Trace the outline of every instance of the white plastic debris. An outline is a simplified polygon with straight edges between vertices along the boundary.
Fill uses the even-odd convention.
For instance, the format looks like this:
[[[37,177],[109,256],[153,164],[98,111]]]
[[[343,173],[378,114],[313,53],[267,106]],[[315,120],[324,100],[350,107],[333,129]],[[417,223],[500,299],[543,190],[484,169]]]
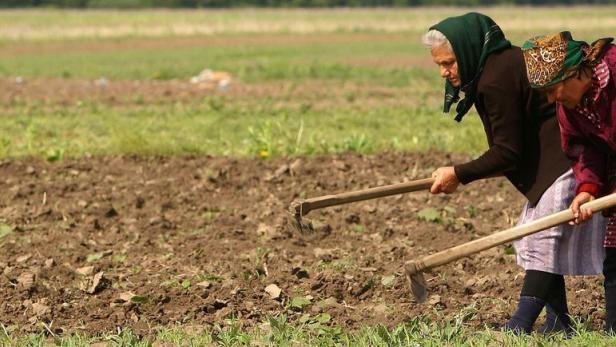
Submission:
[[[108,79],[104,77],[100,77],[100,78],[94,81],[95,86],[100,87],[104,87],[108,86],[109,82],[109,80]]]
[[[220,90],[226,90],[230,84],[232,80],[231,73],[224,71],[216,71],[209,69],[204,69],[197,75],[190,78],[190,83],[199,85],[204,84],[211,85],[216,87]]]

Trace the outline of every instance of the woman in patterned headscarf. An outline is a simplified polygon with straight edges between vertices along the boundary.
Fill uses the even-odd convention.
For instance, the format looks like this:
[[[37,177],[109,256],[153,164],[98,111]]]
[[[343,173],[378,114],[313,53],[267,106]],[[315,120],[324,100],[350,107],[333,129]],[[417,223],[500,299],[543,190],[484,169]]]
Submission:
[[[460,121],[474,105],[481,119],[490,148],[476,159],[453,166],[439,168],[433,174],[435,181],[431,193],[453,193],[459,184],[503,174],[528,199],[518,223],[526,223],[569,207],[574,196],[573,191],[575,180],[568,160],[560,148],[560,136],[553,103],[548,103],[545,97],[530,87],[521,50],[511,45],[497,24],[487,16],[477,13],[469,13],[462,16],[448,18],[430,28],[424,36],[424,43],[430,48],[433,60],[439,66],[442,77],[446,79],[444,113],[457,101],[455,120]],[[540,312],[546,307],[547,315],[546,323],[539,331],[546,332],[557,330],[571,332],[566,299],[564,275],[587,275],[600,273],[604,256],[600,241],[603,237],[604,219],[597,215],[592,224],[576,226],[562,225],[524,238],[515,242],[518,263],[526,270],[517,310],[504,327],[510,330],[529,333]],[[464,98],[459,102],[459,92],[464,92]]]
[[[561,128],[561,139],[563,150],[573,161],[573,170],[577,182],[575,190],[576,196],[571,205],[576,218],[575,223],[580,223],[587,220],[592,213],[586,209],[580,209],[580,205],[604,194],[615,191],[616,169],[616,101],[616,47],[611,42],[611,38],[597,40],[589,46],[586,42],[574,40],[569,32],[562,32],[556,35],[537,37],[526,42],[523,47],[528,77],[532,87],[542,90],[547,96],[549,100],[557,102],[557,115]],[[609,212],[609,220],[604,241],[606,255],[603,266],[605,295],[606,299],[606,330],[616,332],[616,210]]]

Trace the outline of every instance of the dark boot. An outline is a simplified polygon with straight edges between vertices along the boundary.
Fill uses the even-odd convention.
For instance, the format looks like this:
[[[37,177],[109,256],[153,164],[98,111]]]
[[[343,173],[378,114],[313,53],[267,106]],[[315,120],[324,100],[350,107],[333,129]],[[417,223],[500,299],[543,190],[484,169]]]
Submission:
[[[616,334],[616,286],[612,285],[611,286],[605,285],[605,294],[606,310],[605,327],[605,331],[610,334]]]
[[[571,322],[566,305],[563,311],[562,309],[558,310],[554,309],[551,304],[546,304],[546,318],[545,322],[538,330],[538,332],[543,334],[556,333],[564,333],[568,336],[572,336],[574,331]]]
[[[605,331],[610,334],[616,334],[616,248],[610,247],[605,247],[606,256],[603,263],[604,284],[606,309]]]
[[[572,336],[574,332],[568,310],[564,277],[561,275],[556,275],[553,279],[547,299],[546,306],[546,320],[543,326],[538,329],[538,332],[545,334],[550,333],[565,333],[566,336]]]
[[[529,334],[532,330],[533,325],[545,305],[545,301],[536,297],[528,296],[521,296],[519,301],[517,310],[503,328],[503,330],[511,331],[517,334]]]

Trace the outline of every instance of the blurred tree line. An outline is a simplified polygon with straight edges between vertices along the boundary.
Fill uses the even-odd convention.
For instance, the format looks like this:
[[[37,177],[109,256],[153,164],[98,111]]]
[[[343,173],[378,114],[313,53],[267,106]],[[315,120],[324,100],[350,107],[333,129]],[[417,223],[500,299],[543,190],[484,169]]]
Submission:
[[[488,5],[500,5],[504,4],[515,5],[552,5],[563,4],[567,5],[584,4],[616,4],[616,0],[0,0],[0,7],[48,7],[71,8],[144,8],[155,7],[178,8],[239,7],[356,7],[397,6],[402,7],[428,5],[456,5],[465,6]]]

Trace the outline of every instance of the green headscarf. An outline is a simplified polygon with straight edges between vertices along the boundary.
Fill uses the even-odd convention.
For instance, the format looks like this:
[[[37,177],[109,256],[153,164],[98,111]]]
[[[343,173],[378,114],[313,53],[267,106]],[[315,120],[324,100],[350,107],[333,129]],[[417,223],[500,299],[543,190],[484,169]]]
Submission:
[[[454,87],[447,79],[445,87],[445,96],[443,112],[449,112],[451,105],[459,100],[459,91],[464,90],[465,98],[459,102],[456,108],[457,113],[455,120],[459,122],[475,103],[475,81],[481,72],[488,56],[494,52],[511,47],[511,43],[507,40],[499,26],[489,17],[479,13],[470,12],[461,16],[447,18],[429,29],[441,32],[450,42],[456,56],[461,87]]]
[[[604,51],[613,38],[605,38],[597,40],[590,45],[583,41],[577,41],[573,39],[570,32],[565,31],[554,35],[538,36],[526,41],[522,47],[524,57],[529,81],[532,88],[544,88],[549,87],[577,74],[580,69],[585,66],[591,67],[598,63]]]

